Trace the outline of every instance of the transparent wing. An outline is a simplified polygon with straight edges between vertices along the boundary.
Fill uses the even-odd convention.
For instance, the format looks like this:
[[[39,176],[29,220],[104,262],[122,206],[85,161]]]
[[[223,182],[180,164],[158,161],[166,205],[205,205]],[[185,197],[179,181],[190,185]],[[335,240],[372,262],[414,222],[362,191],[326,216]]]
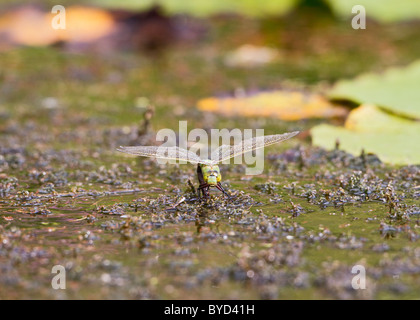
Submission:
[[[250,138],[243,141],[242,142],[232,146],[227,145],[223,145],[214,151],[211,155],[211,163],[217,163],[257,149],[265,147],[273,144],[278,143],[293,137],[299,133],[299,131],[294,132],[274,135],[270,135]]]
[[[117,150],[121,152],[140,156],[151,157],[163,159],[174,160],[184,160],[194,164],[201,163],[208,164],[210,160],[204,160],[199,157],[194,153],[185,149],[174,146],[173,147],[151,146],[120,146]]]

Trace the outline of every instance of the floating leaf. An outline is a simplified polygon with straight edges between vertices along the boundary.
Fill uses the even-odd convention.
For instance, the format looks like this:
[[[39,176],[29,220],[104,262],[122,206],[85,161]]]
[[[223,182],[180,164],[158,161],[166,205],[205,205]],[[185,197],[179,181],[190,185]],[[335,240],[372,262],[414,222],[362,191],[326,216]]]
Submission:
[[[345,124],[345,128],[356,132],[373,133],[393,133],[398,134],[410,131],[417,132],[420,136],[420,124],[419,122],[396,116],[383,111],[379,108],[373,105],[362,105],[351,112],[348,117]]]
[[[382,74],[368,74],[362,75],[353,80],[349,80],[339,81],[328,94],[331,99],[347,99],[362,104],[374,104],[382,107],[394,113],[402,115],[411,118],[420,119],[420,60],[404,68],[393,68],[389,69]]]
[[[0,36],[9,42],[16,44],[34,46],[43,46],[52,44],[61,41],[87,42],[95,40],[110,34],[115,28],[115,23],[110,13],[100,9],[78,6],[71,6],[66,9],[65,29],[53,29],[52,24],[53,19],[57,14],[43,11],[33,7],[22,7],[3,15],[0,19]]]
[[[32,46],[39,46],[48,45],[57,41],[58,41],[58,35],[51,26],[51,20],[46,16],[44,12],[33,7],[22,7],[10,12],[6,13],[0,17],[0,36],[6,40],[15,43]]]
[[[203,111],[217,112],[227,116],[233,115],[275,117],[283,120],[292,121],[308,118],[320,118],[343,117],[348,113],[347,109],[342,107],[337,107],[332,104],[321,95],[313,94],[307,94],[296,91],[275,91],[271,92],[263,92],[250,96],[226,98],[216,98],[212,97],[203,99],[198,102],[198,108]]]
[[[210,1],[206,0],[184,1],[186,0],[141,0],[143,1],[134,0],[120,1],[116,0],[94,0],[98,5],[117,8],[121,9],[123,7],[127,9],[148,9],[153,5],[161,5],[167,12],[176,14],[183,13],[200,16],[206,16],[223,12],[231,12],[244,14],[252,16],[270,15],[274,14],[279,15],[289,12],[298,2],[298,0],[293,0],[271,1],[262,2],[259,0],[243,0],[239,1],[215,0]]]
[[[392,22],[404,20],[416,19],[420,18],[420,6],[418,0],[361,0],[357,1],[351,0],[327,0],[335,12],[340,15],[345,17],[350,16],[355,16],[356,14],[351,12],[354,5],[363,5],[366,11],[367,18],[373,18],[378,21],[385,22]]]
[[[349,115],[344,128],[325,124],[317,126],[311,129],[312,141],[314,145],[323,147],[327,149],[334,149],[337,139],[340,143],[340,148],[354,155],[359,155],[363,149],[365,152],[374,153],[384,162],[396,164],[420,164],[420,150],[419,146],[420,136],[420,123],[416,121],[405,119],[388,113],[375,106],[369,105],[363,105],[358,108],[354,109]]]
[[[115,26],[114,18],[106,11],[98,8],[94,8],[79,6],[73,6],[66,9],[66,29],[62,31],[60,36],[62,40],[66,41],[83,42],[89,42],[101,38],[110,34],[114,30]],[[52,18],[53,14],[47,14]]]

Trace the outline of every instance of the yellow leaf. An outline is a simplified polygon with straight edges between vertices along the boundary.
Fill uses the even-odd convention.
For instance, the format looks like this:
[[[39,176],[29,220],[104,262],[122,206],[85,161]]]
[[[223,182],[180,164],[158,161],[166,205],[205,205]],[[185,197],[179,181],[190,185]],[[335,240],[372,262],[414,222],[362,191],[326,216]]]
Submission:
[[[52,44],[59,41],[82,42],[87,42],[96,40],[109,34],[115,29],[115,22],[113,17],[105,10],[79,6],[66,7],[65,18],[65,29],[53,29],[52,22],[57,13],[45,12],[32,7],[22,7],[3,15],[0,19],[0,34],[5,40],[16,44],[32,46],[44,46]]]
[[[23,7],[3,15],[0,20],[0,33],[5,35],[7,39],[14,43],[32,46],[39,46],[48,45],[57,41],[58,41],[58,35],[51,26],[51,20],[40,10],[30,7]]]
[[[307,118],[321,118],[344,117],[348,112],[346,108],[335,106],[328,101],[323,96],[315,94],[307,94],[297,91],[274,91],[272,92],[263,92],[255,95],[235,98],[226,98],[220,99],[212,97],[200,100],[197,104],[198,108],[203,111],[214,112],[220,113],[227,116],[253,116],[274,117],[288,121],[294,121]]]
[[[62,41],[79,42],[88,42],[105,36],[109,34],[115,29],[115,23],[113,17],[107,12],[101,9],[78,6],[73,6],[66,9],[66,29],[60,31],[60,37]],[[48,15],[51,20],[55,14],[49,13]]]

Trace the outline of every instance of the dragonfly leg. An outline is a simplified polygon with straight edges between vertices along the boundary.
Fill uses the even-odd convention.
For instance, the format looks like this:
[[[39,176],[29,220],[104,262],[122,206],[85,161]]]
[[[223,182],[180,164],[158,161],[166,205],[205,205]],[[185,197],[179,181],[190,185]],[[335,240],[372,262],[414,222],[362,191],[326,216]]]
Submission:
[[[202,183],[198,188],[198,194],[200,198],[200,190],[203,194],[203,197],[206,198],[210,197],[209,196],[209,187],[211,187],[207,184],[209,183]]]
[[[229,197],[227,193],[222,186],[220,182],[218,182],[216,186],[217,189],[221,191],[224,195]]]
[[[204,198],[208,198],[209,196],[209,189],[210,187],[207,182],[205,182],[201,168],[200,164],[198,164],[197,167],[197,176],[200,184],[197,190],[198,190],[198,196],[200,199],[200,190],[203,194]]]

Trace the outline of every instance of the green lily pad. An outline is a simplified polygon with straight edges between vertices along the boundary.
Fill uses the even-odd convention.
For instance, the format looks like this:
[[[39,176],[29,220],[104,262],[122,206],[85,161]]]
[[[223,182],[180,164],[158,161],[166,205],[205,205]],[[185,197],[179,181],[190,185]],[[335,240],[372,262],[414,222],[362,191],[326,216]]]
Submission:
[[[346,80],[340,81],[328,92],[328,97],[332,99],[341,99],[350,100],[362,104],[374,104],[382,107],[392,112],[409,118],[420,119],[420,61],[417,61],[405,68],[393,68],[389,69],[382,74],[368,74],[362,75],[353,80]]]
[[[101,6],[131,9],[146,9],[157,4],[162,6],[168,13],[185,13],[198,16],[206,16],[222,12],[233,12],[240,13],[252,16],[258,16],[270,14],[283,14],[289,12],[296,4],[299,0],[287,0],[262,2],[258,0],[227,1],[225,0],[197,0],[193,1],[177,0],[144,0],[140,1],[136,0],[128,0],[123,2],[115,0],[94,0],[94,2]]]
[[[336,13],[345,17],[350,15],[354,16],[355,14],[351,12],[354,5],[363,5],[365,8],[367,17],[382,22],[393,22],[420,18],[420,6],[418,0],[361,0],[357,1],[351,0],[327,0],[327,1]]]
[[[331,149],[335,148],[336,141],[340,141],[340,149],[344,150],[354,155],[360,155],[362,150],[366,152],[376,154],[382,161],[387,163],[407,165],[408,164],[420,164],[420,150],[419,146],[420,136],[420,122],[406,119],[387,113],[377,107],[366,105],[353,110],[346,121],[345,127],[338,127],[326,124],[319,125],[311,129],[312,141],[313,145],[319,146],[327,149]]]

